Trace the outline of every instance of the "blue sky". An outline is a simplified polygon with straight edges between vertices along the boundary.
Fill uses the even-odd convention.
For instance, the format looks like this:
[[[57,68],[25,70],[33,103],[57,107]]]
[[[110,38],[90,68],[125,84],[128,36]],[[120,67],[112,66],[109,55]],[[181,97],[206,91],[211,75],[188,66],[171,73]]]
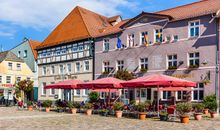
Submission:
[[[34,40],[43,41],[48,35],[62,20],[76,5],[78,5],[106,16],[110,16],[120,14],[124,19],[133,17],[137,15],[142,11],[149,12],[155,12],[161,10],[178,6],[194,2],[199,0],[47,0],[43,2],[39,0],[7,0],[1,1],[0,8],[0,43],[3,47],[4,50],[8,50],[21,43],[24,37],[26,37]]]

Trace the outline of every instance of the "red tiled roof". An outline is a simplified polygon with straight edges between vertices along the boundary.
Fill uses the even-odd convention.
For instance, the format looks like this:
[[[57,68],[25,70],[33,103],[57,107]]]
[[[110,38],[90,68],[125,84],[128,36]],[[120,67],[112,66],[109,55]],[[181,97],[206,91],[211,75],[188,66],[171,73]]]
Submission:
[[[169,9],[156,12],[158,14],[169,15],[174,18],[173,19],[174,21],[179,20],[191,18],[200,16],[207,15],[212,13],[216,13],[219,9],[220,11],[220,0],[203,0],[201,1],[200,1],[185,5],[176,7],[174,8]]]
[[[88,10],[78,6],[77,7],[73,9],[70,13],[49,35],[42,43],[41,45],[36,48],[39,49],[56,45],[66,43],[72,41],[80,40],[92,37],[100,33],[99,30],[109,26],[111,26],[110,23],[107,22],[107,17],[100,15],[94,12]]]
[[[30,42],[28,42],[30,45],[32,52],[36,61],[37,58],[37,52],[36,47],[40,45],[42,43],[34,40],[27,40]]]

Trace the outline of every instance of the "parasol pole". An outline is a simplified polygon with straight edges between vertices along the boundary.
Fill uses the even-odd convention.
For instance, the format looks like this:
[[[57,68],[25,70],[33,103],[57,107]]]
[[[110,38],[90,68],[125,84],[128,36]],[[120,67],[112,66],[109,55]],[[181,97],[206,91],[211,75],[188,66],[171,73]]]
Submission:
[[[159,118],[159,85],[157,85],[157,112]]]

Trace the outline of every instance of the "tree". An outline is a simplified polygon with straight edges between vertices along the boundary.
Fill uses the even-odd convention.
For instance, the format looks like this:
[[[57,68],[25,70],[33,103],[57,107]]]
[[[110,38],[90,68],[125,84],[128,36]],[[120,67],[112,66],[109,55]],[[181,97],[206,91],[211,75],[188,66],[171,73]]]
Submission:
[[[114,77],[122,80],[130,80],[135,78],[135,75],[133,73],[126,70],[119,70],[115,73]]]
[[[27,93],[33,90],[33,86],[34,82],[30,80],[23,80],[16,83],[16,89],[20,91],[22,100],[23,100],[23,102],[26,97]]]

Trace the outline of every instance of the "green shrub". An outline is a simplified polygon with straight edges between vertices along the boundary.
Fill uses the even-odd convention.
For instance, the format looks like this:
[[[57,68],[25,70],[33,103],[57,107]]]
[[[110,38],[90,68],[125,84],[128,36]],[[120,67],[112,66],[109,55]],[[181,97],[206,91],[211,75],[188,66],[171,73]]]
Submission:
[[[125,105],[121,102],[117,102],[113,105],[113,109],[116,111],[120,111],[123,110],[124,106]]]
[[[200,113],[202,113],[204,108],[205,108],[205,105],[202,103],[196,103],[191,106],[195,109],[195,112]]]
[[[89,101],[90,103],[94,103],[98,101],[99,99],[99,94],[96,92],[92,92],[90,93],[89,94]]]
[[[146,103],[138,103],[140,104],[136,105],[136,110],[140,112],[145,112],[146,110]]]
[[[32,106],[33,105],[32,101],[28,101],[27,104],[27,106]]]
[[[84,107],[86,109],[92,109],[93,108],[93,104],[91,103],[86,103]]]
[[[192,104],[188,102],[184,103],[178,103],[176,107],[177,113],[178,111],[180,115],[185,115],[189,113],[192,109]]]
[[[214,111],[213,112],[217,110],[217,105],[216,96],[214,95],[209,95],[211,96],[206,96],[203,101],[203,102],[205,106],[206,109],[207,107],[210,111]]]
[[[51,107],[52,105],[52,101],[50,100],[45,100],[42,105],[44,106],[42,107]]]
[[[80,108],[80,103],[78,102],[73,102],[73,107],[76,108]]]

